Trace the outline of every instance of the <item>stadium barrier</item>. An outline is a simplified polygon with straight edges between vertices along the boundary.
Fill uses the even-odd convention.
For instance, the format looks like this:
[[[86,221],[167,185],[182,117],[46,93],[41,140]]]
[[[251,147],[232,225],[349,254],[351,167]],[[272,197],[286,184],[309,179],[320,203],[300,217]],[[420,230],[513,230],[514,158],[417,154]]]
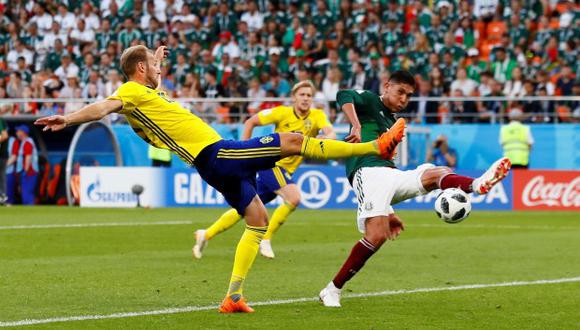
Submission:
[[[80,167],[80,206],[85,207],[136,207],[138,198],[132,192],[133,186],[140,185],[145,188],[140,198],[141,205],[151,207],[228,207],[223,196],[202,180],[195,170],[188,169],[102,167]],[[484,196],[472,196],[473,209],[478,210],[561,210],[580,211],[580,171],[528,171],[516,170]],[[307,165],[299,168],[293,177],[302,192],[301,207],[311,209],[343,209],[356,210],[356,199],[342,166],[314,165]],[[411,199],[395,206],[395,210],[421,210],[432,209],[438,191],[434,191],[429,194]],[[479,176],[483,171],[459,171],[459,173],[471,176]],[[281,202],[277,199],[267,205],[274,206]]]
[[[580,118],[578,111],[580,96],[520,96],[450,97],[446,96],[412,97],[407,111],[399,115],[409,118],[414,116],[408,112],[413,109],[418,110],[417,101],[436,102],[436,113],[427,113],[423,115],[424,120],[432,119],[436,123],[469,122],[504,123],[508,121],[507,114],[514,106],[524,110],[526,117],[540,124],[546,121],[560,123],[578,122]],[[279,105],[291,103],[291,98],[268,97],[260,98],[249,98],[245,97],[235,98],[218,97],[220,98],[174,98],[180,104],[206,121],[214,123],[235,123],[262,109],[269,108]],[[9,120],[33,120],[43,115],[48,115],[66,111],[75,111],[85,105],[103,99],[75,98],[59,98],[55,99],[43,98],[8,98],[0,100],[0,113],[5,112],[11,114],[5,117]],[[335,100],[314,97],[314,106],[328,112]],[[456,112],[457,104],[469,102],[470,106]],[[115,114],[109,117],[109,123],[124,119]],[[337,119],[342,121],[342,116],[337,113]]]

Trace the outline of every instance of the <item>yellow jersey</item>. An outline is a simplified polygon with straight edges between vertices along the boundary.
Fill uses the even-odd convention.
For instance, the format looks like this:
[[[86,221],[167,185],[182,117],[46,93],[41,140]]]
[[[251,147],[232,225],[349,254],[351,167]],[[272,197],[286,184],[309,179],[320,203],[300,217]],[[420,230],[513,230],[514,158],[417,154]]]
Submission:
[[[184,161],[193,166],[195,158],[205,147],[223,139],[215,130],[177,102],[168,98],[164,91],[155,90],[135,82],[129,81],[120,86],[108,99],[122,101],[123,107],[120,113],[125,115],[134,132],[148,143],[158,148],[167,149],[175,153]]]
[[[303,117],[297,114],[292,106],[277,106],[277,107],[259,112],[258,115],[261,125],[275,124],[275,132],[279,133],[284,132],[290,132],[299,133],[305,136],[312,137],[316,137],[321,129],[331,125],[325,113],[319,109],[310,109],[309,113]],[[291,174],[294,173],[303,160],[303,156],[291,156],[282,159],[275,164],[281,167]]]

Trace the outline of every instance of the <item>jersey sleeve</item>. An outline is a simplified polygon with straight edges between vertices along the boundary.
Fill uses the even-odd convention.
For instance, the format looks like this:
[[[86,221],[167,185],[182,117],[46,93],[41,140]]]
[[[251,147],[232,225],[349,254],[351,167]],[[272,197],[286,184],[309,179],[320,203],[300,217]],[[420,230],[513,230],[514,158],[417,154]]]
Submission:
[[[258,113],[259,120],[261,125],[267,125],[276,123],[280,121],[281,121],[282,117],[283,108],[281,107],[275,107],[275,108],[263,110]]]
[[[326,127],[332,126],[332,125],[328,119],[328,118],[325,113],[321,110],[320,110],[316,120],[316,127],[317,125],[318,129],[322,129]]]
[[[122,114],[128,114],[129,110],[135,108],[131,105],[135,105],[135,102],[137,94],[137,90],[130,85],[126,83],[118,88],[111,96],[107,97],[108,100],[118,100],[122,102],[123,106],[120,112]]]
[[[340,90],[337,94],[337,103],[340,110],[344,104],[353,103],[355,106],[355,111],[358,113],[363,112],[365,109],[364,105],[364,101],[361,95],[365,90]]]

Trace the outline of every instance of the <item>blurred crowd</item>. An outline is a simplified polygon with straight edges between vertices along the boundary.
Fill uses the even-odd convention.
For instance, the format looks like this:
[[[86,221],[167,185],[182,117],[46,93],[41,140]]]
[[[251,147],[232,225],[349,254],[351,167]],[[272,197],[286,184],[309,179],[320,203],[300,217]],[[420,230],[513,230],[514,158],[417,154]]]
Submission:
[[[474,0],[468,1],[424,0],[320,0],[316,1],[284,0],[277,1],[159,0],[48,1],[0,0],[0,98],[102,98],[112,94],[124,78],[118,66],[119,55],[129,45],[144,44],[152,49],[166,44],[172,53],[164,66],[162,88],[179,98],[262,97],[287,97],[294,82],[311,79],[318,88],[315,105],[326,110],[333,121],[341,121],[340,111],[335,110],[336,91],[343,88],[368,89],[380,93],[391,72],[400,69],[411,70],[418,78],[417,96],[529,96],[580,95],[578,49],[580,38],[579,7],[572,1],[538,0]],[[493,122],[514,108],[524,111],[529,122],[577,121],[580,116],[578,101],[549,102],[529,101],[445,102],[422,101],[411,104],[409,114],[416,123]],[[272,107],[276,102],[256,102],[186,103],[192,112],[211,122],[236,122],[262,109]],[[1,112],[45,115],[77,111],[83,102],[28,102],[16,104],[0,103]]]

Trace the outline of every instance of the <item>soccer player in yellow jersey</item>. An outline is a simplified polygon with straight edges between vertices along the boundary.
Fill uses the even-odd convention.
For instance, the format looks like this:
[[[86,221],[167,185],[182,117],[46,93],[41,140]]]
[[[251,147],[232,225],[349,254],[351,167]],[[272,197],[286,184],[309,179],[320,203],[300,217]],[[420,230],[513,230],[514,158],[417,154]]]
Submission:
[[[260,242],[267,230],[268,220],[267,212],[256,191],[256,171],[272,168],[281,158],[298,155],[316,159],[343,158],[365,155],[379,155],[385,158],[392,158],[397,144],[402,140],[405,123],[402,119],[388,131],[369,143],[355,143],[311,138],[295,133],[277,133],[244,141],[225,140],[211,127],[178,103],[168,97],[165,92],[156,89],[161,81],[161,63],[168,54],[164,45],[154,52],[141,45],[126,48],[120,57],[120,66],[128,81],[122,85],[107,99],[85,106],[77,112],[40,118],[34,123],[45,126],[43,130],[58,131],[72,125],[99,120],[112,112],[124,114],[137,135],[155,147],[171,150],[191,166],[195,166],[200,176],[223,195],[226,200],[237,212],[245,217],[247,225],[236,249],[233,270],[227,294],[219,309],[222,313],[253,312],[243,299],[242,290],[243,284],[258,251]]]
[[[315,87],[311,81],[301,81],[293,86],[291,93],[293,101],[292,106],[278,106],[272,109],[264,110],[253,116],[245,122],[242,140],[248,140],[251,136],[254,127],[266,125],[275,124],[275,132],[292,132],[301,134],[308,137],[316,137],[322,129],[323,137],[327,139],[335,139],[336,135],[325,113],[321,110],[311,108],[315,91]],[[283,203],[275,210],[268,224],[268,229],[261,242],[259,250],[262,255],[267,258],[275,258],[271,245],[271,240],[274,234],[300,203],[300,191],[297,185],[292,180],[292,175],[303,160],[302,156],[297,155],[284,158],[277,162],[275,168],[259,171],[257,179],[257,192],[263,204],[270,202],[278,195],[283,198]],[[195,233],[196,242],[192,250],[194,258],[201,258],[203,249],[207,246],[207,242],[220,233],[230,228],[243,218],[235,209],[230,209],[221,216],[216,222],[206,229],[198,230]]]

